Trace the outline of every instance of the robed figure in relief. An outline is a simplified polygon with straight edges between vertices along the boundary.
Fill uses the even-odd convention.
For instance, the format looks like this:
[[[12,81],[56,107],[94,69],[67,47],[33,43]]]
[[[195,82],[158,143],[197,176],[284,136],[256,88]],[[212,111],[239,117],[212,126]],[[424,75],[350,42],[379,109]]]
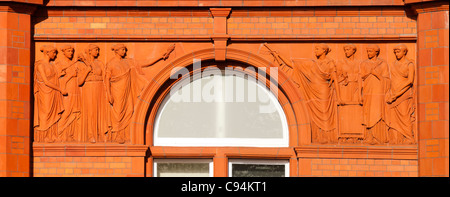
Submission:
[[[383,144],[388,142],[386,119],[386,107],[385,96],[389,88],[390,83],[389,68],[386,62],[377,56],[380,54],[380,49],[376,44],[367,45],[367,51],[368,59],[361,63],[362,92],[363,98],[363,124],[365,128],[365,143],[372,144]]]
[[[120,143],[124,143],[130,140],[129,131],[129,126],[134,110],[134,103],[143,88],[148,83],[141,75],[143,74],[141,68],[150,66],[161,60],[166,60],[174,49],[174,45],[171,45],[167,51],[161,55],[147,61],[143,63],[139,63],[135,60],[131,58],[127,58],[127,47],[122,44],[117,44],[112,47],[112,49],[116,55],[107,63],[105,71],[105,83],[107,96],[108,100],[112,107],[110,112],[111,120],[111,133],[112,141]]]
[[[60,119],[64,109],[62,98],[63,95],[68,95],[67,91],[60,88],[58,74],[54,64],[57,54],[57,50],[55,47],[46,45],[41,47],[40,51],[44,54],[44,58],[35,62],[34,82],[34,113],[35,111],[34,119],[34,125],[35,133],[34,138],[35,142],[44,142],[48,143],[55,142],[58,131],[58,125],[57,123]]]
[[[105,76],[105,64],[100,60],[98,58],[100,54],[100,47],[91,43],[85,51],[85,55],[83,55],[82,61],[79,65],[80,73],[78,79],[78,85],[81,86],[82,114],[81,120],[82,124],[80,141],[87,141],[91,143],[102,142],[110,142],[110,135],[111,123],[109,113],[110,107],[107,98],[104,80]]]
[[[80,107],[81,103],[81,98],[80,89],[77,82],[78,68],[77,66],[78,58],[74,58],[74,48],[70,45],[63,45],[60,50],[63,53],[58,58],[56,62],[56,68],[59,78],[60,88],[67,91],[68,95],[63,96],[63,100],[64,111],[61,116],[61,118],[58,122],[58,128],[57,141],[62,142],[69,142],[76,141],[76,138],[79,134],[80,123],[79,120],[81,115],[81,111]]]
[[[355,58],[355,54],[357,50],[356,46],[353,44],[347,44],[343,46],[345,58],[337,62],[336,66],[337,70],[337,82],[340,92],[340,99],[341,103],[338,103],[338,114],[339,140],[343,143],[356,143],[364,138],[364,129],[362,125],[362,97],[361,93],[362,83],[360,75],[360,63],[362,62]]]
[[[402,44],[396,46],[393,50],[397,60],[391,65],[389,66],[390,70],[390,90],[386,96],[386,100],[388,105],[387,110],[390,139],[390,144],[415,144],[415,137],[413,123],[415,119],[414,115],[415,107],[413,98],[415,94],[414,88],[415,70],[414,62],[406,57],[408,50],[406,46]]]
[[[266,46],[279,64],[282,71],[289,75],[293,81],[298,87],[305,100],[310,113],[312,137],[312,142],[323,143],[337,143],[337,121],[336,112],[337,108],[336,101],[340,104],[340,100],[336,99],[336,94],[339,94],[339,91],[334,91],[340,88],[336,85],[336,68],[335,61],[326,56],[332,50],[325,44],[316,45],[314,51],[316,58],[315,60],[306,60],[308,59],[290,61],[280,55],[266,44],[264,45]]]

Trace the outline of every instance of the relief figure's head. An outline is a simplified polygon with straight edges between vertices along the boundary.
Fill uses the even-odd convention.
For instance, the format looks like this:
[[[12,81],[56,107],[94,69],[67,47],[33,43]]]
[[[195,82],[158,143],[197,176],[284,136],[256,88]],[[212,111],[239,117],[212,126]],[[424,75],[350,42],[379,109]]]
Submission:
[[[316,45],[314,49],[315,54],[317,59],[322,59],[326,58],[326,56],[330,51],[331,53],[331,50],[328,45],[327,45],[323,43]]]
[[[74,50],[73,46],[69,45],[65,45],[61,47],[60,50],[64,55],[66,57],[70,60],[72,60],[74,56]]]
[[[89,44],[89,46],[87,50],[87,54],[95,59],[96,58],[98,58],[100,50],[99,46],[98,46],[94,44]]]
[[[52,61],[56,59],[57,55],[57,49],[53,46],[49,45],[45,45],[41,47],[40,50],[49,60],[50,61]]]
[[[346,44],[346,46],[345,44],[343,48],[344,50],[345,56],[348,58],[352,57],[356,52],[357,50],[356,46],[353,44]]]
[[[377,57],[378,57],[378,56],[380,52],[380,47],[378,45],[374,44],[371,44],[366,47],[367,53],[369,59],[373,59]]]
[[[127,51],[127,47],[123,44],[118,44],[114,45],[111,49],[115,52],[115,54],[122,58],[125,58],[127,54],[126,55]]]
[[[405,44],[400,44],[396,46],[395,46],[393,50],[393,51],[395,55],[397,60],[400,60],[407,56],[408,50],[408,49]]]

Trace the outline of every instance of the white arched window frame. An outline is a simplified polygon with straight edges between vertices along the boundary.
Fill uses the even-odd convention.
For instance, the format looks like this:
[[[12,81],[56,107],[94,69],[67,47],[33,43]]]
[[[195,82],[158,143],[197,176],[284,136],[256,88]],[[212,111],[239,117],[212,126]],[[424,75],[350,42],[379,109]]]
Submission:
[[[201,72],[182,79],[172,86],[171,93],[166,96],[159,107],[154,124],[154,146],[230,146],[253,147],[289,147],[289,133],[287,120],[282,107],[277,98],[266,86],[247,73],[236,70],[219,69],[215,67],[209,67]]]

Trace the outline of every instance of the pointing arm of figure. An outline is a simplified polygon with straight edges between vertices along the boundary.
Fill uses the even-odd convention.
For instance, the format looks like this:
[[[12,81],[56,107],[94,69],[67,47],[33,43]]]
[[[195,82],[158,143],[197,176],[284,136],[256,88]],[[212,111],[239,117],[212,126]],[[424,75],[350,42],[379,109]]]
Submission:
[[[266,42],[265,44],[264,42],[264,46],[268,49],[272,56],[274,56],[275,59],[278,63],[280,65],[284,64],[291,68],[293,68],[293,66],[291,62],[282,56],[276,51],[271,49]]]
[[[153,65],[159,61],[162,60],[166,60],[168,58],[175,48],[175,44],[171,44],[173,45],[170,45],[166,52],[162,55],[158,57],[151,59],[145,62],[141,65],[141,69],[142,68],[148,67]]]

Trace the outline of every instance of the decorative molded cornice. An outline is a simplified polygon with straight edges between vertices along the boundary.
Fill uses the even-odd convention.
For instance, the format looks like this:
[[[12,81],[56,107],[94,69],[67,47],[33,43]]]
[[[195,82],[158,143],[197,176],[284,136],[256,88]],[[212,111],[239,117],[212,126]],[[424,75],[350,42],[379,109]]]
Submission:
[[[45,0],[0,0],[0,3],[17,3],[30,4],[39,5],[43,5],[44,1]]]
[[[449,2],[447,1],[429,1],[421,2],[413,1],[415,2],[410,1],[412,2],[409,5],[411,6],[411,10],[416,14],[424,13],[428,12],[445,11],[449,11]]]
[[[5,12],[20,13],[32,15],[36,10],[37,6],[42,5],[43,5],[43,0],[0,0],[0,12]]]
[[[32,14],[36,11],[37,5],[29,4],[25,4],[11,3],[5,2],[0,0],[0,12],[5,12],[18,13],[27,14],[31,15]]]

